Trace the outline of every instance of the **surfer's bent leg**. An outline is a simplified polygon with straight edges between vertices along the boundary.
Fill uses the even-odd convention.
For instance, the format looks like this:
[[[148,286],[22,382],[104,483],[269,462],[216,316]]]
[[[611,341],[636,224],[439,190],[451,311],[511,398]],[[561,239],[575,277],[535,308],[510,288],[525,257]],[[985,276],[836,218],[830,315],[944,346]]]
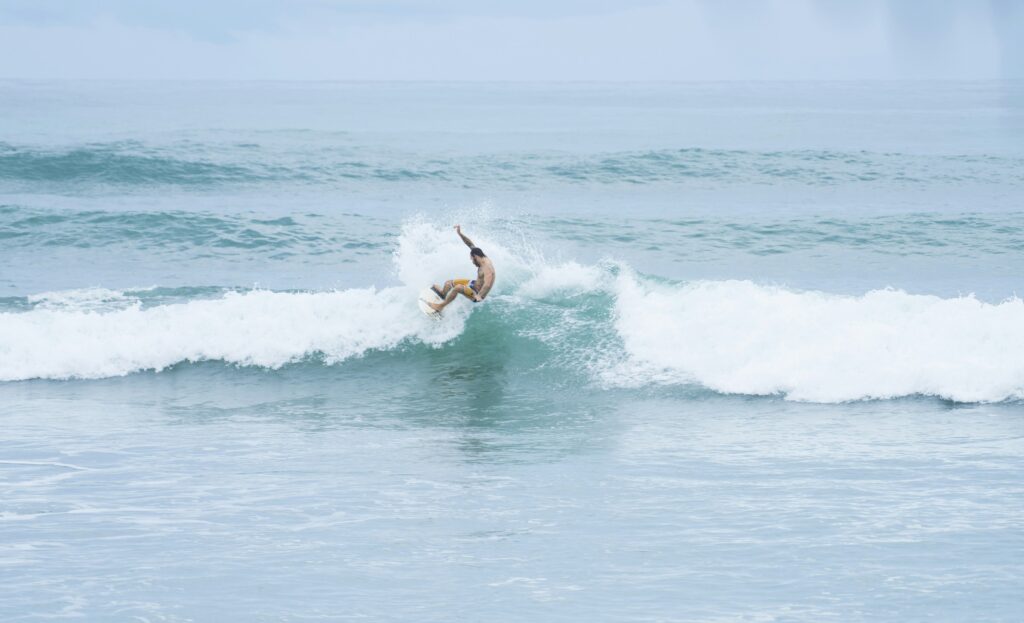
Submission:
[[[449,304],[460,294],[464,294],[468,286],[460,284],[453,284],[450,280],[445,285],[445,295],[444,300],[440,303],[431,303],[429,302],[426,304],[437,311],[441,311]],[[468,294],[468,296],[472,296],[472,294]]]
[[[449,280],[444,282],[443,286],[432,285],[432,289],[443,299],[446,297],[453,286],[453,280]]]

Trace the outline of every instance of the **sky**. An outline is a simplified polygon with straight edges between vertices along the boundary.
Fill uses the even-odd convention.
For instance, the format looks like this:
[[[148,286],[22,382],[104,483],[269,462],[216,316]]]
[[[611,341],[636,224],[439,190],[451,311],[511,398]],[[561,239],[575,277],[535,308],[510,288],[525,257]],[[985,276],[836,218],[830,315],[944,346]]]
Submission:
[[[214,0],[0,0],[0,78],[358,80],[791,80],[1024,78],[1024,0]]]

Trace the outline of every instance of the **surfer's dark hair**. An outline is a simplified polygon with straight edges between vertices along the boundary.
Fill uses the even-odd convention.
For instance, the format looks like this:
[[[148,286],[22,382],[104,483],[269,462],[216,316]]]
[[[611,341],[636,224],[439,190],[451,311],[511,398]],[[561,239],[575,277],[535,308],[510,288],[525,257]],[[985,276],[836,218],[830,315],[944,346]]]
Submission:
[[[472,256],[481,257],[486,257],[483,251],[478,247],[472,247],[470,252]]]

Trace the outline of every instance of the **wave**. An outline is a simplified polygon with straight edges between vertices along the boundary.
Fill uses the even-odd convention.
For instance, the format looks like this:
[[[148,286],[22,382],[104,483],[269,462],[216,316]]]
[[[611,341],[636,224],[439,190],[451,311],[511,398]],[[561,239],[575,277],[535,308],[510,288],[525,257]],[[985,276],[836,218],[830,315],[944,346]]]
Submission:
[[[325,216],[319,214],[279,217],[251,214],[222,214],[182,211],[123,211],[38,209],[14,205],[0,205],[0,238],[8,248],[37,249],[41,247],[85,249],[94,248],[104,249],[113,245],[147,251],[196,249],[207,255],[240,252],[278,256],[298,252],[308,255],[345,251],[356,255],[383,251],[386,245],[383,232],[367,232],[374,224],[373,219],[353,214],[332,217],[330,226],[324,227]],[[357,227],[365,232],[359,235],[345,233]]]
[[[21,147],[0,143],[0,180],[7,181],[116,185],[208,185],[247,181],[260,177],[259,173],[242,164],[218,163],[207,160],[185,158],[167,153],[163,149],[149,148],[137,142],[115,142],[84,145],[65,149]]]
[[[202,189],[229,186],[290,183],[347,187],[360,184],[421,183],[457,184],[471,188],[524,188],[542,185],[704,185],[708,183],[779,184],[826,186],[857,184],[913,186],[974,183],[1020,185],[1019,170],[1024,164],[1020,158],[985,155],[933,155],[858,151],[804,150],[779,151],[685,148],[577,154],[559,151],[490,153],[449,156],[374,150],[344,145],[293,145],[220,142],[207,144],[187,141],[159,146],[132,140],[61,147],[0,144],[0,184],[37,193],[41,184],[47,189],[122,188],[160,186]]]
[[[624,264],[608,261],[595,265],[550,262],[523,242],[512,247],[484,232],[477,239],[499,267],[499,282],[490,301],[483,305],[454,304],[440,324],[424,318],[415,305],[416,292],[426,284],[466,273],[465,249],[447,231],[420,220],[405,223],[393,259],[398,285],[319,292],[229,291],[92,290],[46,293],[31,297],[17,310],[0,314],[0,380],[103,378],[203,361],[272,368],[312,359],[332,366],[379,351],[417,358],[423,349],[452,349],[458,357],[467,327],[486,323],[486,339],[505,344],[542,344],[543,366],[579,375],[580,382],[608,389],[686,385],[732,394],[776,396],[799,401],[831,402],[927,395],[965,403],[1024,399],[1024,302],[1016,298],[993,304],[970,297],[945,298],[881,289],[856,296],[794,290],[742,281],[670,282],[637,274]]]
[[[642,241],[647,249],[687,256],[713,257],[729,249],[751,255],[766,256],[830,248],[867,250],[873,254],[904,256],[975,257],[982,254],[1018,254],[1024,229],[1024,211],[992,213],[907,213],[856,218],[831,215],[804,215],[764,218],[713,216],[680,219],[581,218],[505,218],[510,227],[527,226],[551,238],[614,251],[630,252]],[[222,214],[196,211],[68,210],[41,209],[15,205],[0,205],[0,237],[5,249],[71,248],[78,249],[109,249],[112,245],[143,251],[192,251],[207,256],[242,253],[252,257],[291,258],[295,256],[375,256],[385,252],[394,241],[392,222],[352,213],[326,215],[313,213],[279,216],[248,213]]]

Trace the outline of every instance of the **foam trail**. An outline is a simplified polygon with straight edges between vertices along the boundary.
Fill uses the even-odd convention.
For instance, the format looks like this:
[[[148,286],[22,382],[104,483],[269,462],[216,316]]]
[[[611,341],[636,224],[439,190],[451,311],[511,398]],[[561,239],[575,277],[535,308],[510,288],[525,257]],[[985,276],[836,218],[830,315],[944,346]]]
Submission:
[[[990,305],[971,296],[948,299],[889,290],[871,291],[862,296],[845,296],[816,292],[798,292],[741,281],[701,282],[683,285],[654,284],[624,272],[617,280],[616,327],[626,349],[627,363],[605,371],[604,378],[614,384],[634,385],[652,382],[697,383],[719,392],[756,395],[779,394],[793,400],[830,402],[929,394],[961,402],[997,401],[1024,397],[1024,302],[1017,298]]]

